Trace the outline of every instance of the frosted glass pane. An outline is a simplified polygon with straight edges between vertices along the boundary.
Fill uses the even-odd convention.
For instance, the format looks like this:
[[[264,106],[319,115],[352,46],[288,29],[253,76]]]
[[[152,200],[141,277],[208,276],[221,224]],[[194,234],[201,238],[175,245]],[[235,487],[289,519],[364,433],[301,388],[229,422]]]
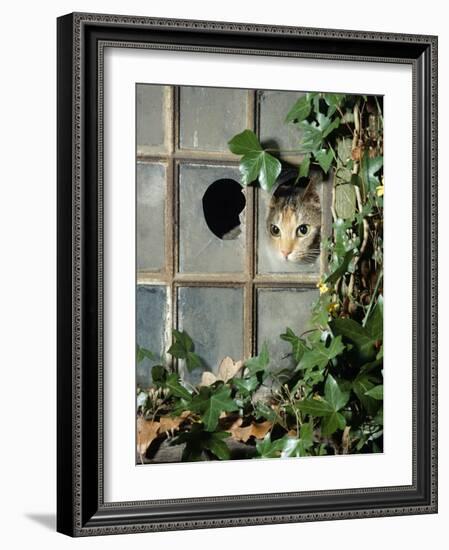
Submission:
[[[164,339],[167,310],[167,292],[165,286],[158,286],[138,285],[136,293],[136,344],[150,350],[160,358],[164,356],[166,344]],[[136,384],[146,387],[151,384],[151,367],[161,361],[155,360],[153,361],[146,358],[141,362],[136,364]]]
[[[137,136],[137,153],[142,154],[159,151],[161,152],[165,151],[165,87],[160,85],[138,84],[136,88],[136,114]]]
[[[243,90],[195,87],[180,87],[180,147],[186,149],[213,151],[228,151],[228,141],[236,134],[246,129],[247,97],[247,92]]]
[[[227,166],[186,164],[180,166],[179,181],[179,203],[180,227],[179,239],[180,243],[179,260],[179,270],[183,272],[198,273],[241,272],[244,266],[244,248],[245,238],[244,209],[236,219],[241,222],[237,237],[232,239],[219,238],[210,230],[205,218],[203,206],[203,196],[210,185],[214,182],[221,179],[231,179],[239,182],[239,175],[238,168]]]
[[[291,353],[291,345],[280,338],[280,334],[285,333],[287,326],[298,335],[309,329],[308,324],[310,318],[312,303],[318,298],[318,291],[314,289],[278,289],[258,289],[257,296],[257,343],[259,351],[263,342],[267,342],[270,358],[270,366],[278,370],[295,366],[292,358],[287,355]]]
[[[216,372],[219,364],[225,356],[231,356],[235,361],[243,358],[243,288],[189,287],[183,287],[178,289],[178,316],[179,328],[186,331],[194,341],[196,353],[201,357],[207,370]],[[194,371],[188,376],[191,381],[196,382],[200,380],[201,371]]]
[[[296,101],[305,94],[303,92],[281,91],[258,91],[259,109],[259,115],[260,127],[259,132],[261,141],[263,145],[283,150],[298,150],[299,142],[302,133],[298,130],[298,125],[291,123],[286,124],[285,119],[287,114]],[[292,157],[292,152],[288,154]]]
[[[137,248],[137,269],[141,271],[160,271],[164,269],[165,243],[165,218],[166,170],[165,165],[156,163],[139,163],[137,165],[137,210],[136,214]]]

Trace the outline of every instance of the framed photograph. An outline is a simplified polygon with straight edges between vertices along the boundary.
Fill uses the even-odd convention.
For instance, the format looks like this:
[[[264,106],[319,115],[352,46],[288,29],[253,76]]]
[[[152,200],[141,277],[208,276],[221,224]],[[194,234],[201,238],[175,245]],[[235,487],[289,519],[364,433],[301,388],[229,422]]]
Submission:
[[[437,512],[437,227],[437,37],[78,13],[58,18],[58,532],[78,536],[426,513]]]

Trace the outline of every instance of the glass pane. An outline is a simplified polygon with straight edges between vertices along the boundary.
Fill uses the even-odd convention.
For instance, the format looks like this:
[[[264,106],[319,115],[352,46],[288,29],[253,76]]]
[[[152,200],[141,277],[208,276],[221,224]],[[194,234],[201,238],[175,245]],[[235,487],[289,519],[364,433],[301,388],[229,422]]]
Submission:
[[[137,154],[140,155],[157,152],[162,152],[166,150],[165,122],[166,118],[166,111],[165,98],[167,94],[167,87],[158,85],[142,84],[138,84],[136,88],[136,98],[137,150]]]
[[[285,119],[287,114],[296,101],[305,94],[303,92],[281,91],[258,91],[259,109],[259,117],[260,125],[259,129],[260,139],[264,146],[284,150],[297,150],[299,145],[300,135],[297,125],[290,123],[286,124]]]
[[[283,255],[282,242],[279,236],[273,236],[270,232],[271,221],[276,221],[275,225],[279,226],[281,231],[290,229],[288,225],[284,226],[277,220],[268,217],[271,195],[262,191],[258,191],[258,222],[257,226],[258,234],[257,273],[320,273],[320,245],[325,233],[322,226],[320,230],[321,237],[310,241],[294,235],[288,245],[291,251],[287,261]],[[329,205],[323,199],[323,184],[318,184],[317,189],[320,199],[322,210],[328,208],[328,216],[331,215]],[[298,224],[302,223],[303,218],[298,216]],[[296,253],[297,259],[292,258]]]
[[[312,303],[318,298],[318,291],[314,289],[264,289],[260,288],[257,292],[257,345],[259,350],[264,342],[267,342],[270,358],[270,365],[278,369],[294,367],[294,362],[290,356],[291,350],[291,345],[280,338],[280,334],[285,333],[287,327],[291,328],[295,334],[300,335],[309,328],[308,323],[310,318]]]
[[[243,356],[243,288],[191,287],[180,287],[178,291],[178,323],[180,330],[185,330],[193,340],[195,345],[195,351],[201,358],[207,370],[217,372],[218,365],[225,356],[229,356],[236,360],[240,360]],[[201,370],[195,370],[191,373],[185,375],[194,383],[198,382],[201,377]]]
[[[156,286],[138,285],[136,292],[136,342],[138,346],[148,349],[158,357],[154,361],[147,358],[136,364],[136,382],[143,387],[147,387],[151,382],[151,367],[160,362],[160,358],[164,358],[165,348],[165,332],[167,312],[167,289],[163,286]]]
[[[243,270],[244,262],[245,227],[244,220],[245,210],[239,211],[244,205],[244,198],[239,181],[239,168],[226,166],[185,164],[180,166],[179,177],[179,214],[180,218],[179,231],[180,248],[179,253],[179,271],[184,272],[199,273],[238,272]],[[212,220],[207,219],[207,206],[209,202],[206,193],[213,193],[213,189],[207,191],[212,185],[217,186],[219,194],[218,199],[222,201],[218,213],[211,212]],[[220,237],[212,231],[216,231],[212,224],[215,216],[222,216],[225,212],[226,233]]]
[[[247,110],[247,92],[243,90],[195,87],[180,87],[180,130],[179,145],[181,149],[188,149],[210,151],[228,151],[228,142],[234,135],[243,131],[247,126],[246,120]]]
[[[137,270],[142,271],[160,271],[164,269],[165,226],[165,219],[166,169],[165,165],[158,163],[146,163],[138,162],[137,167],[137,210],[136,214],[137,250]]]

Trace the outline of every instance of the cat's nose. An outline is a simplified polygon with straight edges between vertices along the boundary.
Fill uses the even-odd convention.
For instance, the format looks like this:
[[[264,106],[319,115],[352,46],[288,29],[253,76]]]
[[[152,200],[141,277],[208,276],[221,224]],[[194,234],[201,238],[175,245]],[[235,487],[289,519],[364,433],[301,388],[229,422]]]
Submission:
[[[292,251],[288,250],[281,249],[281,253],[284,258],[287,259],[289,255],[291,252]]]

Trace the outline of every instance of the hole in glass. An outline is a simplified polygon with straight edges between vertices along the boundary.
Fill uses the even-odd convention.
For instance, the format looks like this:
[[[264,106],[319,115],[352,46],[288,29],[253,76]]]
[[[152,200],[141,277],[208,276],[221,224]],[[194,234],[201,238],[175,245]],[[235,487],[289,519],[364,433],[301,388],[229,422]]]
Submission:
[[[221,239],[226,240],[236,239],[241,234],[241,222],[240,215],[247,203],[240,184],[234,180],[230,179],[220,179],[215,181],[208,187],[203,196],[203,209],[205,220],[211,232]]]

